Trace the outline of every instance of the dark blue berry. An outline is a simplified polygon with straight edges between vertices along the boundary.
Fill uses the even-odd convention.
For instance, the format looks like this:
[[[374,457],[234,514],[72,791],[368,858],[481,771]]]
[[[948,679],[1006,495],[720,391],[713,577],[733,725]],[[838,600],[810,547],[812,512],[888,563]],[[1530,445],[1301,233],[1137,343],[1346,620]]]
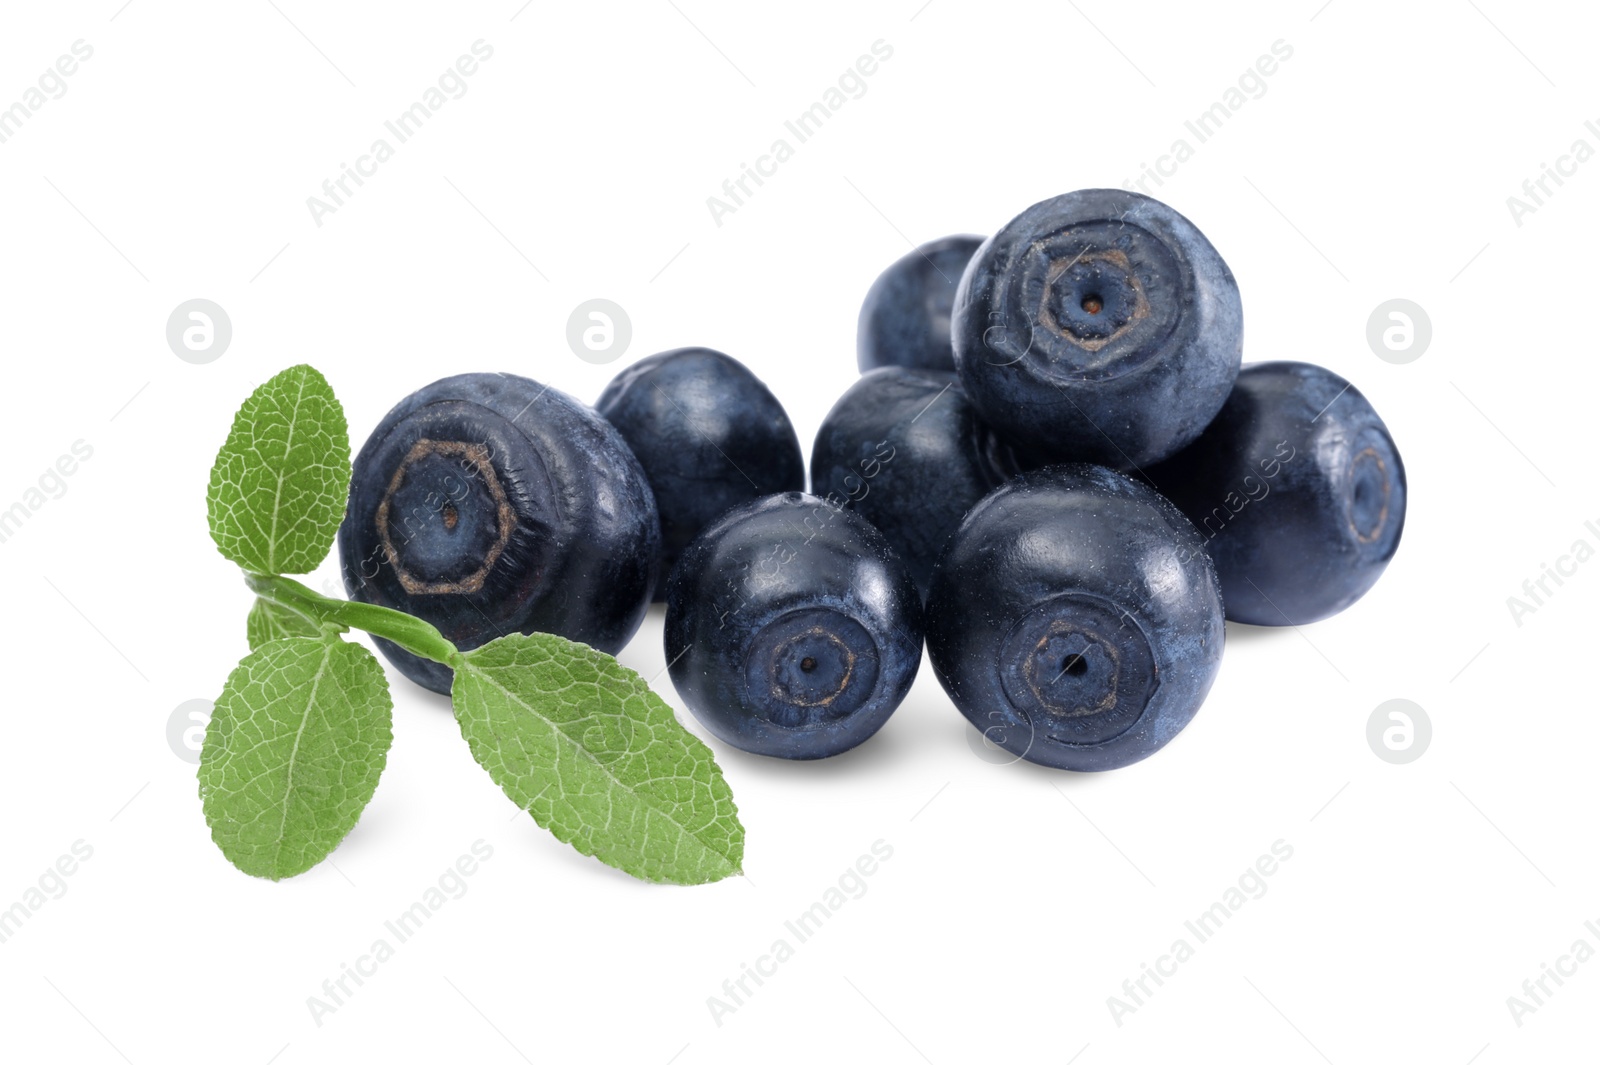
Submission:
[[[668,584],[665,649],[673,685],[698,720],[720,740],[747,752],[791,759],[823,758],[851,749],[875,734],[903,699],[916,674],[922,651],[921,605],[913,582],[881,534],[861,517],[803,493],[785,493],[741,506],[716,520],[682,553]]]
[[[936,568],[926,610],[928,652],[937,675],[956,706],[992,744],[1030,761],[1055,768],[1084,771],[1113,769],[1138,761],[1164,746],[1191,720],[1211,686],[1222,658],[1224,623],[1218,580],[1195,528],[1173,505],[1145,486],[1100,466],[1064,465],[1026,473],[993,492],[968,513]]]
[[[818,431],[811,457],[812,492],[856,510],[878,528],[903,560],[922,594],[926,593],[938,555],[971,506],[1018,471],[1010,448],[983,424],[951,372],[892,367],[866,372],[835,404]]]
[[[664,580],[681,552],[709,523],[734,506],[774,493],[804,489],[806,473],[798,438],[780,402],[740,361],[707,348],[683,348],[643,358],[617,375],[598,399],[596,409],[620,432],[642,465],[655,495],[661,523],[663,569],[654,598],[665,599]]]
[[[974,405],[988,422],[1041,461],[1088,461],[1127,470],[1160,460],[1194,440],[1221,407],[1238,372],[1242,349],[1242,311],[1237,285],[1225,262],[1194,224],[1160,201],[1124,190],[1084,190],[1040,202],[1016,217],[980,248],[965,273],[953,310],[952,335],[957,369]]]
[[[511,374],[477,373],[442,379],[410,395],[385,416],[355,459],[349,506],[337,537],[345,583],[350,598],[400,610],[432,623],[461,650],[471,649],[509,632],[549,631],[613,654],[624,646],[642,622],[659,563],[659,526],[652,492],[636,459],[617,432],[593,410],[559,391]],[[435,691],[449,692],[452,671],[376,638],[377,646],[407,677]]]
[[[1221,580],[1228,619],[1255,625],[1308,624],[1344,610],[1371,589],[1397,550],[1405,517],[1406,481],[1402,460],[1387,427],[1368,401],[1340,375],[1309,363],[1278,361],[1246,365],[1222,411],[1197,441],[1164,463],[1145,469],[1148,479],[1186,513],[1203,534]]]
[[[870,287],[859,315],[857,345],[858,367],[863,373],[886,365],[954,371],[950,326],[952,304],[961,274],[984,238],[959,234],[923,244],[888,267]]]

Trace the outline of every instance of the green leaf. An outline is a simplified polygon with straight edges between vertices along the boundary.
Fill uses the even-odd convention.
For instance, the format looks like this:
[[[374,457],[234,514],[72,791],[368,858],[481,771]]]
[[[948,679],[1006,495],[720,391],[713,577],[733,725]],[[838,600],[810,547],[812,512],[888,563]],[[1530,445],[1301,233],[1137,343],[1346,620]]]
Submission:
[[[246,626],[248,643],[252,651],[272,641],[292,637],[319,637],[322,631],[316,624],[299,613],[264,599],[257,598],[247,616]]]
[[[248,874],[277,880],[304,872],[325,858],[354,826],[374,792],[392,740],[390,695],[381,667],[365,647],[330,637],[283,639],[267,643],[244,658],[229,677],[215,705],[202,748],[199,772],[201,802],[214,839],[229,861]]]
[[[642,880],[686,884],[711,882],[741,872],[744,835],[730,791],[708,747],[680,726],[669,707],[638,674],[601,652],[550,634],[510,634],[463,655],[455,670],[452,695],[456,716],[475,758],[513,801],[559,839]]]
[[[207,497],[210,532],[222,554],[248,571],[268,574],[309,573],[329,554],[345,505],[351,473],[350,452],[345,415],[330,386],[318,371],[306,364],[288,368],[257,388],[241,407],[211,471]]]

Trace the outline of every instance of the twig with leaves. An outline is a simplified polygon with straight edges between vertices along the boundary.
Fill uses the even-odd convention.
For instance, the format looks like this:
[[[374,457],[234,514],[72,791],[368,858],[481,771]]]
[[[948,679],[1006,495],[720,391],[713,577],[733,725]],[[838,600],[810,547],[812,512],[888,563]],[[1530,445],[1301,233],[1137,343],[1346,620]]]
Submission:
[[[246,623],[250,652],[227,678],[206,733],[199,768],[200,796],[215,841],[229,861],[246,873],[276,880],[306,872],[327,857],[352,829],[375,792],[392,740],[392,702],[383,670],[369,650],[343,638],[354,628],[453,669],[452,707],[470,751],[497,785],[539,824],[577,849],[642,880],[697,885],[741,873],[744,836],[732,795],[708,747],[680,726],[670,708],[639,675],[598,650],[547,633],[511,634],[464,652],[422,619],[382,607],[326,597],[285,575],[310,573],[328,555],[344,512],[351,472],[347,424],[341,405],[323,376],[307,364],[289,368],[256,389],[240,409],[213,468],[207,496],[210,532],[223,556],[239,565],[256,597]]]

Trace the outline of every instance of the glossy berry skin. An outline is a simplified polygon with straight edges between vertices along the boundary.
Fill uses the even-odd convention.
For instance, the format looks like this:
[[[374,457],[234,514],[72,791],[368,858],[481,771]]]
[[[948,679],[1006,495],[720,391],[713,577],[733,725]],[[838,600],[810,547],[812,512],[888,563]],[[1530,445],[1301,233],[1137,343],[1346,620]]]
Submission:
[[[1242,309],[1236,280],[1217,251],[1193,224],[1165,204],[1134,192],[1102,189],[1073,192],[1033,205],[984,243],[964,274],[953,311],[952,333],[957,369],[973,403],[990,424],[1042,460],[1091,462],[1125,470],[1159,461],[1195,439],[1225,402],[1241,362]]]
[[[661,521],[663,568],[655,594],[657,602],[665,598],[665,578],[683,550],[709,523],[734,506],[774,493],[804,490],[806,473],[798,436],[778,399],[740,361],[707,348],[683,348],[650,356],[631,365],[614,378],[597,401],[596,408],[619,431],[640,462],[653,489]]]
[[[970,507],[1018,471],[1009,447],[980,420],[953,373],[892,367],[867,372],[838,400],[821,425],[810,456],[813,492],[863,515],[882,533],[902,559],[924,597],[940,552]]]
[[[408,396],[385,416],[355,459],[349,504],[338,538],[345,585],[350,598],[399,610],[431,622],[462,651],[511,632],[552,632],[612,654],[622,649],[643,620],[659,564],[659,526],[652,492],[634,455],[608,422],[572,397],[519,376],[475,372],[442,379]],[[453,671],[375,638],[376,645],[408,678],[435,691],[448,694]]]
[[[674,687],[700,722],[720,740],[747,752],[790,759],[821,759],[849,750],[874,735],[901,702],[915,677],[922,651],[921,605],[914,584],[882,535],[862,518],[803,493],[785,493],[747,504],[720,517],[682,555],[669,580],[664,647]]]
[[[1277,361],[1246,365],[1221,413],[1196,442],[1168,461],[1145,470],[1147,477],[1189,516],[1204,537],[1219,574],[1228,620],[1258,625],[1301,625],[1345,610],[1371,588],[1397,551],[1404,521],[1407,491],[1404,467],[1389,430],[1368,401],[1340,375],[1308,363]]]
[[[967,515],[937,566],[926,610],[928,652],[937,675],[958,709],[994,745],[1037,764],[1080,772],[1115,769],[1143,759],[1169,742],[1194,716],[1215,678],[1223,650],[1224,624],[1219,583],[1196,530],[1178,510],[1151,489],[1103,467],[1065,464],[1024,474],[991,493]]]
[[[984,239],[978,236],[954,235],[921,245],[889,266],[873,283],[863,303],[858,322],[857,350],[858,366],[863,373],[886,365],[949,371],[954,370],[949,319],[957,285],[965,267]]]

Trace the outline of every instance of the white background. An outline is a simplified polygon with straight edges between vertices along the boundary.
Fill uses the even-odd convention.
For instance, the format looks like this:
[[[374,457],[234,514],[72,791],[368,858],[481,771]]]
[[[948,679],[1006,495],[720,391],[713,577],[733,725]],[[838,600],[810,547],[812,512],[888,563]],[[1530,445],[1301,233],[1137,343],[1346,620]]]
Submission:
[[[1595,606],[1600,564],[1584,565],[1518,626],[1505,603],[1600,518],[1593,491],[1594,257],[1600,162],[1587,162],[1518,226],[1505,201],[1598,121],[1593,15],[1576,5],[1477,3],[1005,4],[942,0],[773,6],[682,0],[625,4],[194,2],[7,4],[0,33],[0,106],[9,105],[80,38],[95,53],[0,149],[0,361],[5,375],[0,510],[18,500],[80,438],[94,453],[1,549],[7,679],[0,757],[0,908],[15,902],[79,839],[94,853],[0,950],[0,1054],[81,1061],[608,1060],[633,1062],[1078,1060],[1553,1061],[1592,1055],[1600,964],[1586,963],[1518,1026],[1505,1001],[1600,923],[1600,864],[1594,848]],[[210,844],[193,773],[165,738],[174,707],[215,693],[244,648],[245,588],[208,540],[202,495],[213,454],[250,387],[299,360],[321,368],[347,407],[356,447],[390,405],[433,378],[472,369],[524,373],[589,400],[632,358],[697,343],[740,356],[783,398],[805,443],[853,377],[856,310],[873,276],[917,240],[993,229],[1044,196],[1135,178],[1180,136],[1196,150],[1155,192],[1196,221],[1228,259],[1244,292],[1247,359],[1312,359],[1354,380],[1388,421],[1408,464],[1411,513],[1397,559],[1373,593],[1343,615],[1300,631],[1231,629],[1221,677],[1194,725],[1155,758],[1113,774],[1082,777],[983,760],[926,665],[908,701],[870,744],[824,764],[782,764],[714,746],[748,827],[747,877],[689,890],[641,885],[569,850],[515,811],[471,759],[444,704],[394,673],[395,745],[374,802],[331,862],[284,884],[247,879]],[[480,38],[495,49],[467,87],[319,228],[305,203]],[[480,838],[494,854],[429,924],[319,1026],[306,1002]],[[894,55],[742,208],[715,225],[705,203],[881,38]],[[825,927],[718,1026],[707,1002],[880,838],[894,853]],[[1106,1005],[1280,839],[1294,849],[1266,887],[1118,1026]],[[594,296],[625,307],[635,334],[621,362],[592,367],[567,348],[567,315]],[[1407,366],[1380,361],[1365,340],[1368,315],[1394,297],[1416,300],[1433,320],[1432,346]],[[179,361],[163,334],[172,308],[202,296],[230,313],[233,344],[208,366]],[[1410,765],[1387,765],[1367,746],[1367,718],[1390,698],[1415,700],[1433,721],[1432,746]],[[1206,144],[1184,130],[1281,38],[1294,53]],[[649,678],[663,668],[659,607],[622,658]]]

